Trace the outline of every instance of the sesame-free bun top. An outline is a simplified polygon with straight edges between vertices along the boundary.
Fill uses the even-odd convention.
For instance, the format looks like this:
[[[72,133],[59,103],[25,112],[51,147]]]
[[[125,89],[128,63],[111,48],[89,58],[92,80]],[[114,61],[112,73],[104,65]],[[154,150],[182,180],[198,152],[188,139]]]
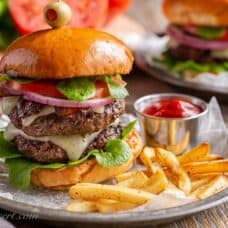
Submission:
[[[12,76],[19,76],[31,78],[58,79],[86,76],[124,74],[128,74],[131,70],[133,62],[133,55],[127,46],[121,41],[109,34],[91,29],[79,28],[62,28],[58,29],[52,29],[40,31],[19,38],[12,43],[7,49],[0,62],[0,72],[8,74]]]
[[[228,0],[164,0],[163,6],[163,10],[165,15],[170,23],[180,25],[186,25],[209,26],[228,26]]]

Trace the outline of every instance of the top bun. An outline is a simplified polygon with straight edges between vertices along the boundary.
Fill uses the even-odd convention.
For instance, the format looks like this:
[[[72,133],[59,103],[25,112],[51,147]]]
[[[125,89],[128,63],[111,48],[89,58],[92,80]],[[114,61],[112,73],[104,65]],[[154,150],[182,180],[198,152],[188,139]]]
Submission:
[[[113,36],[109,34],[91,29],[75,28],[63,28],[59,29],[52,29],[40,31],[19,38],[12,43],[7,49],[0,62],[0,72],[8,74],[12,76],[18,76],[31,78],[60,79],[86,76],[124,74],[128,74],[131,70],[133,62],[133,56],[130,50],[125,45],[125,44]]]
[[[188,25],[190,24],[200,26],[228,26],[228,0],[209,0],[211,1],[205,0],[164,0],[163,9],[165,15],[172,24],[183,25]]]

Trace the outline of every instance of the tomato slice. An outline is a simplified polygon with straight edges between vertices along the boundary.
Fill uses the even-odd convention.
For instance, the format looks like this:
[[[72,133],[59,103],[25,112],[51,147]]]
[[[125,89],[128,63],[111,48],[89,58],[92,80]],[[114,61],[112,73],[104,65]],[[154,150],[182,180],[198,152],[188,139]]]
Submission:
[[[36,81],[25,83],[20,83],[16,81],[11,80],[6,83],[7,85],[8,86],[16,90],[22,91],[25,92],[31,92],[39,94],[46,96],[58,98],[64,98],[64,94],[63,96],[57,89],[57,83],[52,81]]]
[[[100,80],[96,80],[95,85],[96,89],[96,93],[95,98],[98,98],[107,97],[111,94],[109,94],[109,90],[107,85],[104,81]]]
[[[34,1],[28,0],[9,0],[9,8],[12,18],[19,33],[24,34],[30,33],[39,30],[43,29],[50,28],[45,21],[43,15],[43,10],[46,4],[50,3],[50,0],[32,0]],[[73,12],[72,19],[68,26],[71,27],[101,27],[105,22],[107,17],[108,9],[108,0],[65,0],[65,2],[69,4]]]
[[[109,7],[108,20],[112,19],[112,18],[121,13],[125,11],[124,10],[128,7],[131,2],[131,0],[109,0]]]

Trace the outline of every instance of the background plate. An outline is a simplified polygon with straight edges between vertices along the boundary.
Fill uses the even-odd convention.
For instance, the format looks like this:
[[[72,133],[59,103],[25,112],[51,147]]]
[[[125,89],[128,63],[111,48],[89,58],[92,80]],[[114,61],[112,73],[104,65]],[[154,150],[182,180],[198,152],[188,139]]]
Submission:
[[[204,91],[209,92],[212,94],[217,93],[222,95],[226,95],[227,98],[228,96],[228,92],[227,88],[217,87],[210,85],[210,86],[194,82],[187,81],[180,78],[177,78],[175,75],[164,69],[162,69],[156,66],[152,66],[147,63],[146,58],[139,52],[135,54],[135,62],[138,67],[142,70],[146,72],[150,75],[159,80],[184,88],[188,88],[194,90]]]

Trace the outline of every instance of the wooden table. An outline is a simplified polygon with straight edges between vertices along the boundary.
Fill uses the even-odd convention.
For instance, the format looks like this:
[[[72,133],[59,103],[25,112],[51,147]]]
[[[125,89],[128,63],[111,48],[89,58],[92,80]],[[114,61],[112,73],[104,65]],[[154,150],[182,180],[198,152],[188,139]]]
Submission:
[[[144,95],[153,93],[170,92],[184,92],[184,91],[156,80],[142,72],[138,70],[134,70],[133,73],[125,78],[128,82],[128,88],[130,96],[127,100],[127,110],[132,112],[132,105],[135,100],[139,97]],[[188,217],[174,223],[166,225],[161,227],[165,228],[184,227],[198,228],[199,227],[213,227],[226,228],[228,223],[228,203],[222,205],[217,207],[200,213],[190,217]],[[16,225],[16,227],[28,228],[30,227],[37,228],[42,226],[44,224],[37,220],[31,223],[31,221],[22,221],[12,220],[11,222]],[[228,106],[223,106],[223,113],[225,118],[228,124]],[[206,94],[206,98],[209,98],[209,94]],[[46,227],[54,227],[52,226],[45,226]],[[89,226],[83,226],[84,228]],[[1,221],[0,226],[1,228]]]

